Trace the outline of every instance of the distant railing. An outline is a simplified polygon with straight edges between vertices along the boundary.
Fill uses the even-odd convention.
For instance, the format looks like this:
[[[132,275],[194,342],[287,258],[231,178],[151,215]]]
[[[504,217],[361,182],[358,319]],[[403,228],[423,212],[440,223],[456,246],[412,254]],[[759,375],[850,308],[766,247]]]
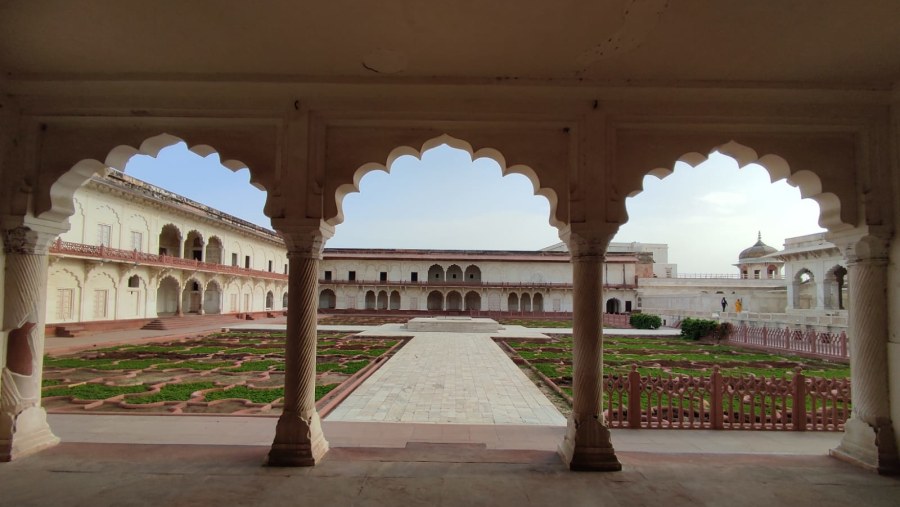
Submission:
[[[112,248],[101,245],[89,245],[58,240],[51,245],[49,250],[51,254],[98,258],[107,260],[159,266],[183,268],[193,270],[280,280],[288,280],[288,275],[284,274],[225,265],[162,255],[158,255],[132,250],[124,250]]]
[[[766,280],[779,280],[784,278],[780,275],[770,276],[761,274],[758,276],[743,275],[739,273],[716,274],[704,273],[679,273],[673,278],[684,279],[743,279]]]
[[[319,279],[320,286],[337,285],[380,286],[458,287],[512,288],[552,288],[573,289],[573,283],[529,282],[493,282],[481,280],[475,281],[460,280],[456,281],[440,280],[421,280],[417,281],[399,280],[384,281],[380,280],[333,280]],[[632,284],[616,284],[604,283],[601,287],[611,289],[634,289],[638,286]]]
[[[735,326],[727,338],[728,342],[737,344],[754,346],[768,350],[787,351],[812,355],[816,357],[849,359],[848,338],[845,332],[836,333],[819,331],[783,328],[751,327],[744,325]]]
[[[627,375],[609,375],[604,380],[604,413],[611,428],[766,430],[809,431],[842,431],[851,411],[850,380],[806,377],[798,370],[792,377],[723,376],[715,366],[709,378],[677,375],[643,376],[633,367]]]

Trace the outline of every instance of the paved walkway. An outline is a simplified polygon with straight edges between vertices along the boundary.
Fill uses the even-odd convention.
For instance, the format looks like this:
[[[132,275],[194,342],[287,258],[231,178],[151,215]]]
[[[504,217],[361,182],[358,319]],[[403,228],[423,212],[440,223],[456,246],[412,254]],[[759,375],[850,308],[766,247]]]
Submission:
[[[329,421],[500,424],[566,425],[565,419],[553,405],[487,334],[464,333],[426,332],[418,334],[326,417]]]
[[[271,445],[278,417],[264,416],[143,415],[64,414],[48,414],[48,420],[54,433],[67,443],[143,444],[156,445],[213,445],[264,446]],[[323,423],[323,432],[332,447],[404,448],[413,443],[479,444],[489,449],[556,451],[564,436],[565,426],[410,423],[380,423],[335,421],[328,418]],[[843,434],[832,432],[815,432],[612,429],[612,440],[616,451],[673,454],[729,454],[825,456],[828,450],[837,446]]]

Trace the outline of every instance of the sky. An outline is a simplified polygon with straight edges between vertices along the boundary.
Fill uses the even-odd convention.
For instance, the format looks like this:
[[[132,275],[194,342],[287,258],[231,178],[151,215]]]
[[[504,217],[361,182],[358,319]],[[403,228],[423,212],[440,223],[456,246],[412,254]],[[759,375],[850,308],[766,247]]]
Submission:
[[[372,171],[361,180],[359,193],[348,194],[343,202],[344,220],[326,246],[333,248],[431,248],[435,249],[536,250],[559,242],[558,231],[549,224],[549,201],[536,195],[529,179],[517,174],[502,176],[499,166],[489,158],[472,161],[466,152],[443,146],[425,152],[421,160],[408,156],[397,159],[388,172]],[[738,253],[756,242],[759,231],[765,243],[781,249],[785,238],[823,231],[817,224],[819,209],[815,201],[800,198],[800,191],[783,180],[772,183],[766,170],[754,164],[740,169],[732,158],[714,153],[708,161],[695,167],[676,162],[673,173],[661,180],[653,176],[644,177],[642,193],[625,201],[630,221],[621,227],[613,241],[669,244],[669,262],[677,264],[679,273],[735,274]],[[127,174],[270,229],[272,224],[263,212],[266,193],[250,185],[248,169],[233,172],[220,164],[217,155],[201,158],[180,144],[162,150],[157,158],[136,155],[124,169]]]

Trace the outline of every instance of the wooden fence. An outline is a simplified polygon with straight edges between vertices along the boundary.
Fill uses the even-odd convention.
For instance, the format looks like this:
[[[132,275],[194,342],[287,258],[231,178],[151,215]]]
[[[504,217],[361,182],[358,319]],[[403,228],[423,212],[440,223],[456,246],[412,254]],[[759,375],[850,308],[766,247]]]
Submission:
[[[740,325],[733,328],[726,341],[740,345],[747,345],[769,350],[787,351],[831,359],[834,358],[845,359],[849,358],[848,345],[848,338],[845,332],[835,333],[819,331],[784,328],[750,327],[745,325]]]
[[[635,366],[628,375],[609,375],[604,380],[604,413],[610,428],[623,428],[821,431],[843,431],[844,423],[851,415],[850,380],[805,377],[799,370],[791,377],[723,376],[715,366],[710,377],[682,376],[678,375],[642,376]]]

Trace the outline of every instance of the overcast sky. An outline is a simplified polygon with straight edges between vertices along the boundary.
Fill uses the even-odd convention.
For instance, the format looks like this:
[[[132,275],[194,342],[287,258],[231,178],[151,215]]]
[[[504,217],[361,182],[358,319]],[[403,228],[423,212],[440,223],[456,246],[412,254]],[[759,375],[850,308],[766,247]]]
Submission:
[[[539,249],[559,241],[557,229],[549,225],[549,204],[545,198],[534,195],[529,179],[515,174],[502,177],[498,164],[485,158],[472,162],[467,153],[444,146],[426,152],[421,160],[404,156],[393,163],[390,174],[378,170],[363,177],[360,192],[348,195],[344,201],[344,220],[326,247],[480,249]],[[733,159],[715,154],[707,162],[695,168],[677,163],[673,174],[662,180],[649,176],[644,179],[644,191],[626,202],[630,221],[621,228],[614,241],[669,244],[669,262],[676,263],[680,273],[738,273],[734,265],[741,250],[754,244],[759,230],[768,245],[781,249],[785,238],[822,231],[817,224],[819,209],[815,201],[800,198],[799,190],[782,181],[770,183],[767,171],[756,165],[739,169]],[[271,229],[271,222],[262,212],[266,194],[250,185],[247,169],[234,173],[220,165],[217,155],[201,159],[180,144],[162,151],[158,159],[145,156],[134,157],[125,168],[127,174]]]

